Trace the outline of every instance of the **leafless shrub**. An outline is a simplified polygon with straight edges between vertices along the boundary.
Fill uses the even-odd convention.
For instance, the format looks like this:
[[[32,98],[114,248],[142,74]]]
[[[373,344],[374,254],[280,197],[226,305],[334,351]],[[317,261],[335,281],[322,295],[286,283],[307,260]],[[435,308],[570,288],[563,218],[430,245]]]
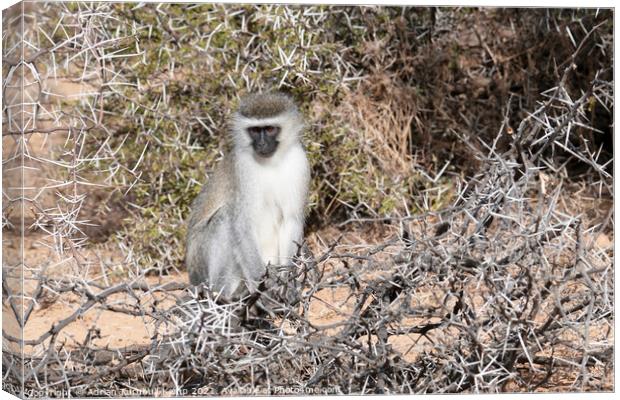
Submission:
[[[598,37],[598,24],[585,31],[561,67],[558,79],[515,124],[513,99],[506,105],[502,123],[490,140],[470,134],[474,123],[450,132],[475,159],[471,175],[459,174],[446,163],[420,164],[409,148],[408,136],[385,135],[387,157],[397,158],[398,174],[409,168],[422,190],[406,194],[419,212],[396,215],[365,213],[355,203],[348,219],[339,221],[342,231],[378,225],[383,238],[356,244],[339,238],[310,246],[302,244],[294,268],[270,270],[259,292],[237,302],[225,299],[207,289],[151,276],[126,246],[122,274],[85,256],[80,248],[84,243],[82,211],[90,183],[114,184],[126,191],[135,190],[150,143],[161,139],[146,134],[131,142],[127,132],[113,131],[102,119],[137,116],[131,110],[145,105],[137,83],[126,80],[128,64],[107,62],[139,53],[134,27],[124,25],[112,34],[105,23],[116,16],[108,4],[55,4],[31,22],[40,28],[24,38],[35,49],[22,60],[15,58],[19,46],[5,46],[5,94],[25,83],[33,88],[33,98],[5,96],[6,137],[16,143],[13,156],[4,159],[4,167],[19,168],[23,150],[29,168],[39,168],[55,178],[41,187],[54,192],[49,204],[38,197],[5,189],[4,226],[20,226],[15,204],[22,201],[33,206],[31,227],[49,233],[47,242],[59,257],[38,268],[4,262],[3,305],[13,324],[3,325],[3,372],[5,389],[30,397],[214,394],[296,394],[492,392],[548,390],[610,390],[613,367],[613,249],[604,241],[612,235],[613,208],[585,207],[574,200],[575,187],[597,200],[613,196],[612,159],[606,158],[600,129],[594,126],[592,107],[613,108],[613,85],[608,70],[599,70],[576,98],[570,84],[576,58]],[[141,320],[148,335],[146,344],[123,346],[102,345],[103,321],[89,319],[86,337],[72,335],[69,330],[93,312]],[[60,69],[71,78],[80,70],[78,83],[98,88],[81,96],[79,104],[46,104],[43,95]],[[418,110],[376,100],[376,113],[351,120],[361,128],[365,117],[376,137],[383,131],[399,125]],[[139,116],[137,125],[148,130],[148,121],[182,123],[190,130],[202,125],[209,132],[212,123],[205,119],[188,122],[178,110],[168,109],[163,92],[161,107]],[[35,338],[24,338],[23,330],[36,310],[58,304],[67,304],[67,313]],[[37,134],[44,138],[63,134],[58,158],[34,156],[29,147]],[[269,12],[256,16],[274,26],[296,18],[295,9],[277,8],[284,16]],[[160,142],[178,151],[189,151],[195,144],[178,132]],[[342,87],[350,101],[341,107],[352,115],[364,107],[356,93]],[[181,41],[188,32],[172,23],[162,25],[167,34]],[[113,112],[100,105],[103,98],[120,102]],[[343,56],[344,77],[358,76]],[[372,18],[362,10],[336,10],[345,20],[349,12]],[[452,187],[450,205],[436,200]],[[51,269],[66,262],[69,273],[58,274]],[[576,178],[571,162],[586,167]],[[121,148],[137,157],[126,164]],[[99,144],[91,154],[84,144],[90,141]],[[419,36],[437,34],[439,23],[433,33],[420,28]],[[387,114],[397,122],[381,126]],[[160,245],[162,253],[182,250]],[[49,25],[60,13],[63,23]],[[324,18],[323,8],[311,17]],[[327,317],[318,317],[317,309],[325,310]],[[374,149],[371,139],[361,145]],[[117,88],[131,85],[129,93]],[[100,165],[99,175],[89,175]]]
[[[84,232],[90,222],[84,219],[82,210],[87,192],[93,187],[106,187],[106,183],[125,165],[118,164],[110,169],[97,168],[104,160],[115,159],[118,150],[112,147],[109,140],[100,140],[99,132],[103,131],[109,138],[114,134],[102,123],[105,113],[104,100],[115,86],[127,84],[110,60],[121,57],[129,58],[134,55],[125,51],[134,38],[112,32],[107,29],[108,21],[115,18],[110,7],[104,4],[68,3],[34,4],[17,5],[5,13],[5,22],[15,35],[6,35],[3,58],[5,75],[3,84],[5,120],[3,128],[3,137],[9,146],[12,139],[22,151],[4,159],[4,165],[14,163],[16,158],[23,157],[25,187],[23,211],[4,208],[5,223],[25,218],[29,230],[43,230],[51,240],[47,244],[59,253],[70,252],[84,244],[87,238]],[[23,38],[18,33],[22,15],[25,28]],[[13,206],[13,198],[4,203],[9,207]]]

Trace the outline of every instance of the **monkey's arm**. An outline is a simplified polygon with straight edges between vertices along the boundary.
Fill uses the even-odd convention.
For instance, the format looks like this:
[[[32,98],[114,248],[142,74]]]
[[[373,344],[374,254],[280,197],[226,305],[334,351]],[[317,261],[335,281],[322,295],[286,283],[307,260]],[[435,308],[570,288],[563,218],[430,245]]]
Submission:
[[[296,254],[298,245],[300,245],[303,237],[303,215],[294,214],[285,218],[279,232],[279,236],[278,240],[279,246],[279,259],[280,264],[285,265],[290,264],[292,257]]]
[[[291,258],[296,254],[298,247],[301,243],[303,238],[304,210],[310,179],[310,169],[308,161],[302,148],[298,147],[292,154],[290,161],[290,165],[296,165],[295,169],[298,173],[294,184],[289,186],[287,201],[283,205],[282,209],[283,217],[283,223],[279,230],[278,245],[279,260],[280,264],[286,265],[291,263]]]

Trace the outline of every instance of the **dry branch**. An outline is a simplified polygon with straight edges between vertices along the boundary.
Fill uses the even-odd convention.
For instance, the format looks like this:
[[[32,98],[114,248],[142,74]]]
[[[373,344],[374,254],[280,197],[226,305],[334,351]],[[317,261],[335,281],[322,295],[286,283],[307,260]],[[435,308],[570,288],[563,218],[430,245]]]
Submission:
[[[353,33],[368,25],[377,36],[382,29],[371,9],[324,7],[252,6],[236,8],[215,5],[196,26],[184,23],[194,5],[153,6],[152,22],[139,12],[146,5],[118,6],[108,3],[50,3],[28,17],[38,27],[23,38],[33,50],[22,62],[5,45],[4,64],[12,71],[3,89],[10,91],[25,82],[33,89],[29,99],[3,105],[8,121],[2,136],[20,146],[32,170],[54,169],[39,192],[14,197],[6,190],[3,223],[7,229],[15,225],[10,204],[24,200],[34,215],[28,229],[46,233],[46,243],[71,269],[61,277],[46,272],[49,266],[4,265],[3,298],[6,312],[22,330],[38,311],[51,304],[71,303],[64,315],[35,338],[24,338],[3,326],[3,373],[6,386],[26,394],[56,397],[133,395],[326,394],[496,392],[550,388],[569,375],[569,390],[607,390],[606,376],[613,367],[613,318],[614,288],[613,251],[595,243],[597,237],[612,234],[614,210],[582,209],[571,200],[575,185],[596,199],[613,198],[613,175],[595,123],[595,107],[613,111],[613,83],[609,68],[598,69],[577,96],[570,84],[579,79],[575,66],[596,46],[609,49],[608,37],[601,33],[610,21],[595,24],[588,15],[561,26],[584,28],[572,49],[556,68],[555,85],[542,92],[530,109],[512,95],[500,114],[492,137],[471,135],[479,126],[465,108],[447,130],[471,156],[468,168],[458,171],[456,161],[418,162],[412,139],[415,128],[435,129],[418,122],[417,97],[406,90],[406,105],[373,93],[375,136],[359,135],[361,148],[372,150],[377,139],[385,139],[386,154],[417,180],[419,189],[405,194],[407,202],[393,213],[380,213],[371,204],[342,201],[340,183],[347,175],[332,169],[333,160],[319,159],[314,167],[329,198],[321,207],[326,214],[346,211],[344,218],[333,220],[340,237],[312,250],[304,242],[292,267],[270,267],[258,292],[236,302],[223,298],[206,287],[152,280],[182,266],[173,264],[182,248],[175,236],[182,229],[184,216],[164,175],[190,193],[197,180],[178,171],[164,171],[144,185],[154,160],[147,161],[153,149],[188,155],[198,148],[197,130],[212,139],[221,123],[203,115],[189,115],[169,94],[204,90],[200,82],[188,81],[185,86],[171,78],[186,73],[174,60],[183,43],[210,61],[221,55],[236,69],[229,85],[262,88],[256,59],[274,59],[279,88],[299,86],[331,105],[353,97],[357,87],[374,89],[367,71],[388,79],[402,69],[401,79],[413,88],[415,77],[410,46],[439,40],[449,21],[441,10],[432,11],[432,25],[406,29],[404,16],[390,30],[394,43],[366,43],[367,55],[352,61],[349,51],[326,56],[310,31],[316,25],[338,22]],[[135,242],[119,241],[123,270],[116,275],[100,260],[94,263],[84,256],[89,220],[83,216],[93,186],[111,187],[116,195],[142,218],[152,218],[156,255],[135,254]],[[141,319],[149,335],[147,344],[118,347],[102,345],[101,327],[95,318],[85,337],[73,338],[68,331],[88,316],[104,314]],[[543,44],[529,45],[515,54],[499,54],[488,33],[475,32],[484,62],[480,74],[497,75],[507,64],[536,52]],[[69,75],[91,90],[58,106],[43,101],[52,78]],[[266,27],[265,35],[289,28],[299,37],[305,51],[275,53],[250,27],[258,21]],[[153,33],[164,38],[150,82],[141,82],[133,73],[146,53],[139,38]],[[232,43],[217,35],[220,28],[206,29],[221,15],[249,41],[236,60],[228,60]],[[56,158],[39,155],[30,142],[35,136],[64,138]],[[390,235],[354,246],[344,238],[345,233],[370,226]],[[325,70],[334,75],[333,93],[324,94],[314,78]],[[369,167],[389,170],[394,166],[370,151]],[[401,119],[408,121],[401,138],[387,135]],[[141,195],[166,199],[161,203],[139,203],[134,192],[141,190]],[[17,152],[5,160],[5,167],[14,168],[21,155]],[[450,186],[449,201],[441,202],[442,185]],[[53,205],[42,204],[41,196],[52,191]],[[464,105],[467,98],[448,97],[445,102]],[[314,310],[324,308],[331,318],[320,320]],[[361,107],[342,107],[352,118]],[[571,175],[570,164],[584,170],[578,177]],[[118,120],[131,121],[131,129],[115,125]],[[161,124],[171,136],[155,135]],[[212,115],[226,115],[212,104]],[[381,125],[386,115],[397,122]],[[32,289],[20,286],[22,278]]]

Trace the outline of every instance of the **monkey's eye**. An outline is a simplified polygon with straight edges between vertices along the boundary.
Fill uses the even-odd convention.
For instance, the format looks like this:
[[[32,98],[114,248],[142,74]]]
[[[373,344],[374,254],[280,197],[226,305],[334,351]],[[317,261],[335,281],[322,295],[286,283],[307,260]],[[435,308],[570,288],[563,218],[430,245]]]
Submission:
[[[260,137],[262,129],[261,127],[251,127],[247,128],[247,130],[248,133],[252,139],[252,140],[256,140]]]
[[[262,136],[260,135],[265,135],[272,138],[278,135],[281,129],[277,126],[255,126],[247,128],[247,132],[253,140],[257,140]]]
[[[279,127],[273,126],[266,126],[264,127],[265,133],[269,136],[274,136],[278,134],[279,132]]]

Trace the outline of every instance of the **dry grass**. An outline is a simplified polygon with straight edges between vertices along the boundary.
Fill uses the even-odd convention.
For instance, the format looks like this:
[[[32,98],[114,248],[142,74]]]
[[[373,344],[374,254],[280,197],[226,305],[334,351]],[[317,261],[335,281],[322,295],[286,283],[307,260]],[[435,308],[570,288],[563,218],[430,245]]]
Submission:
[[[19,12],[5,12],[4,56],[3,195],[3,371],[6,390],[31,397],[215,394],[482,393],[516,391],[613,391],[613,154],[611,148],[613,121],[612,18],[609,10],[416,9],[389,7],[322,7],[80,3],[27,3],[25,36],[21,38]],[[225,121],[240,93],[268,87],[284,89],[302,101],[308,121],[306,144],[314,169],[305,249],[283,276],[270,270],[261,291],[234,303],[203,287],[189,287],[182,262],[185,221],[190,203],[220,152]],[[25,62],[19,64],[20,40],[28,42]]]

